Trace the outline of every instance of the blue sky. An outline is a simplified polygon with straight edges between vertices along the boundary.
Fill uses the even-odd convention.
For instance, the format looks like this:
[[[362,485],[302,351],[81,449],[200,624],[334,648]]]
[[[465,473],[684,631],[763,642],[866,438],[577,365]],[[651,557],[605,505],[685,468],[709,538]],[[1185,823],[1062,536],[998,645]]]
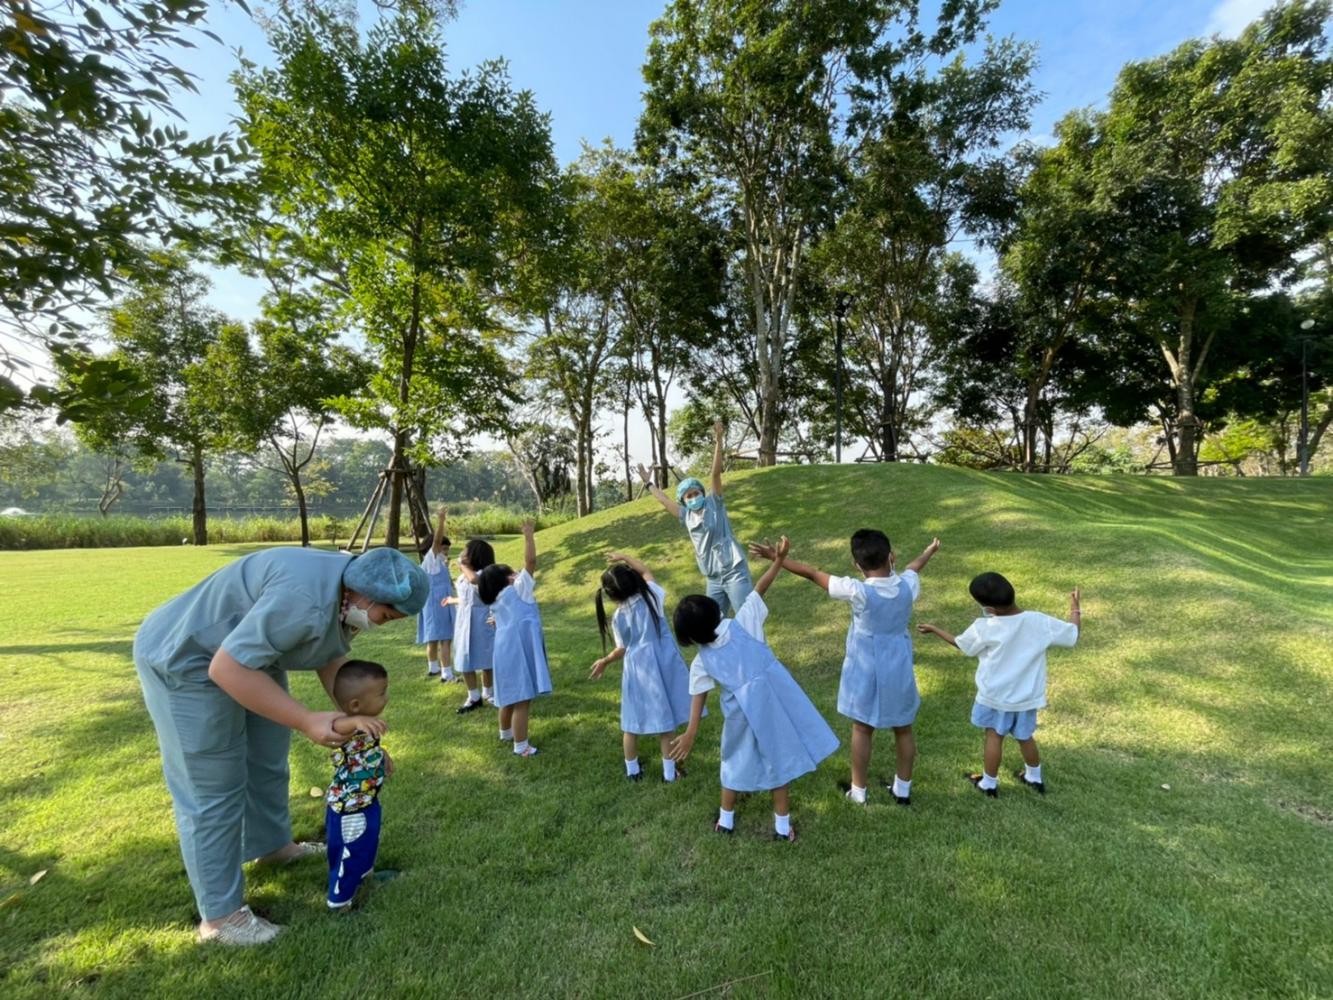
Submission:
[[[452,66],[458,70],[495,57],[507,59],[514,84],[533,91],[539,106],[550,114],[556,153],[562,163],[577,157],[583,139],[595,143],[606,137],[623,146],[632,142],[642,86],[641,69],[650,23],[664,9],[664,0],[463,0],[460,18],[447,26],[446,39]],[[1033,82],[1044,96],[1035,113],[1029,137],[1041,142],[1061,116],[1071,109],[1102,103],[1123,63],[1163,53],[1187,38],[1215,33],[1234,35],[1270,4],[1263,0],[1005,0],[990,21],[991,33],[1037,43],[1039,63]],[[236,65],[234,49],[261,65],[270,59],[261,29],[245,14],[230,4],[218,4],[209,24],[225,44],[202,43],[186,63],[199,78],[199,92],[176,101],[190,132],[201,134],[227,129],[235,109],[228,77]],[[217,274],[214,301],[237,319],[256,315],[258,287],[238,276]]]

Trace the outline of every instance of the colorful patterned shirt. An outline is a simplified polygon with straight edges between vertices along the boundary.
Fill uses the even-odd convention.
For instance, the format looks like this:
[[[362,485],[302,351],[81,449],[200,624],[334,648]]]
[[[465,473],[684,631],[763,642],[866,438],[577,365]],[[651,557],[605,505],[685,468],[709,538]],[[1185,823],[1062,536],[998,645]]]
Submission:
[[[365,809],[373,803],[385,779],[384,754],[376,737],[359,731],[332,753],[335,774],[326,794],[326,802],[336,813],[354,813]]]

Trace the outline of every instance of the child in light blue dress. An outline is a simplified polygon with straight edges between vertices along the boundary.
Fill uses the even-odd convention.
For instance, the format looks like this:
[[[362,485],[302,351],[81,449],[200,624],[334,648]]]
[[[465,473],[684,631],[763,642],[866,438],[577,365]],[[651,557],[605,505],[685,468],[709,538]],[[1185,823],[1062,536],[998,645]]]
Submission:
[[[462,675],[468,690],[467,698],[456,714],[467,714],[493,702],[492,674],[495,628],[490,611],[478,598],[476,582],[480,572],[495,562],[494,552],[490,544],[483,539],[473,538],[467,543],[458,561],[460,571],[456,583],[456,596],[448,599],[456,608],[457,616],[454,632],[453,651],[455,672]],[[478,689],[477,675],[480,671],[483,685]]]
[[[971,716],[972,724],[984,731],[983,772],[963,774],[984,796],[998,798],[998,778],[1005,736],[1013,736],[1019,744],[1025,766],[1013,773],[1018,781],[1042,795],[1046,792],[1035,734],[1038,709],[1046,705],[1046,650],[1053,646],[1074,647],[1081,632],[1081,595],[1076,587],[1070,596],[1069,622],[1017,607],[1013,585],[999,573],[987,572],[972,579],[968,592],[981,608],[982,616],[956,637],[930,623],[917,626],[920,633],[933,634],[980,661],[975,675],[977,693]]]
[[[640,464],[638,473],[653,495],[672,516],[677,518],[688,534],[695,552],[697,564],[706,581],[705,593],[719,605],[724,615],[737,612],[753,588],[745,551],[734,536],[723,499],[722,466],[723,424],[714,422],[715,443],[711,476],[711,493],[706,493],[702,482],[692,477],[681,480],[677,487],[675,502],[654,484],[648,471]]]
[[[674,614],[674,628],[681,643],[701,646],[690,670],[691,716],[686,731],[672,743],[672,757],[682,762],[694,744],[709,689],[721,686],[724,718],[721,747],[721,804],[715,831],[730,834],[734,829],[734,810],[738,792],[769,790],[774,800],[774,839],[789,841],[797,839],[789,817],[789,783],[812,770],[839,747],[838,739],[797,683],[769,649],[762,628],[768,611],[762,597],[780,571],[790,545],[785,536],[773,551],[773,561],[732,621],[723,618],[718,604],[704,594],[684,597]]]
[[[865,578],[836,577],[788,557],[785,569],[820,586],[834,599],[848,601],[852,609],[839,688],[838,711],[852,721],[851,752],[851,782],[844,788],[847,799],[863,805],[867,800],[868,772],[875,729],[892,728],[895,734],[896,754],[894,782],[885,786],[898,804],[908,806],[916,748],[912,726],[921,703],[913,671],[912,642],[907,628],[913,605],[920,592],[919,573],[939,548],[937,538],[900,575],[894,572],[895,558],[887,535],[875,529],[860,529],[849,540],[853,562]],[[767,546],[751,545],[751,552],[762,557],[771,553]]]
[[[663,782],[673,782],[685,773],[670,756],[670,735],[690,718],[688,668],[664,619],[665,590],[656,582],[647,566],[631,556],[613,552],[595,599],[599,627],[605,652],[608,628],[603,594],[617,605],[609,625],[616,644],[614,649],[593,663],[590,677],[600,679],[607,665],[623,659],[621,695],[621,724],[626,775],[630,781],[640,781],[643,773],[638,760],[638,742],[641,735],[657,735],[662,754]]]
[[[428,677],[439,676],[442,682],[451,682],[457,679],[452,669],[452,655],[451,646],[455,630],[455,610],[449,599],[454,594],[449,573],[449,555],[450,541],[445,534],[446,508],[440,507],[436,528],[429,544],[421,553],[421,566],[430,579],[430,593],[425,605],[418,616],[417,643],[427,645]]]
[[[535,756],[538,750],[529,744],[528,727],[531,702],[536,696],[551,693],[552,685],[547,659],[541,617],[534,597],[535,575],[537,566],[533,521],[525,521],[523,525],[525,544],[525,568],[517,574],[507,565],[493,564],[480,571],[477,583],[479,600],[489,608],[495,621],[494,663],[495,697],[499,710],[500,740],[513,742],[513,753],[524,758]]]

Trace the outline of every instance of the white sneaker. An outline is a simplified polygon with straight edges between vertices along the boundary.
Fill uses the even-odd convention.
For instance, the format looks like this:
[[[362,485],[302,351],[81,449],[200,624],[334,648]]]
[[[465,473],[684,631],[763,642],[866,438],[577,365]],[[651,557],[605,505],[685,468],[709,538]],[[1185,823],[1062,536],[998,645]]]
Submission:
[[[281,927],[255,915],[247,905],[227,917],[222,923],[210,928],[201,927],[198,932],[199,941],[204,942],[215,941],[223,945],[245,947],[267,943],[272,940],[282,931]]]

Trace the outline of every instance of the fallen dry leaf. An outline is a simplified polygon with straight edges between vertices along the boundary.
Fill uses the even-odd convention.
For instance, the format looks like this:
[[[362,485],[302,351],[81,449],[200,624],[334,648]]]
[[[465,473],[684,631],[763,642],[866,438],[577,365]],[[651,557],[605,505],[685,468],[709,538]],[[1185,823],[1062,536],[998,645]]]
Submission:
[[[324,795],[323,789],[317,786],[312,786],[309,791],[310,798],[320,798]]]
[[[29,878],[29,885],[34,885],[41,880],[47,875],[48,870],[44,869],[37,872]]]
[[[649,939],[637,926],[632,926],[632,930],[635,936],[639,941],[648,946],[654,946],[654,942]]]

